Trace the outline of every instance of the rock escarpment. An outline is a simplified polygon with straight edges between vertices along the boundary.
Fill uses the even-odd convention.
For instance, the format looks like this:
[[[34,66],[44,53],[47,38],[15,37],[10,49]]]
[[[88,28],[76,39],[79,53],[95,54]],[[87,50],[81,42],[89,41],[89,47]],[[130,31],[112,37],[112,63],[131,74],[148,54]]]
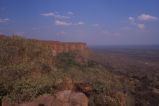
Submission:
[[[55,56],[60,53],[67,52],[75,51],[80,53],[84,53],[84,54],[88,52],[88,48],[86,43],[82,42],[65,42],[57,41],[49,40],[51,41],[43,40],[29,39],[29,40],[41,42],[46,43],[51,45],[53,53]],[[6,38],[11,38],[8,36],[0,34],[0,40]],[[14,36],[15,35],[11,36],[14,37]]]
[[[50,44],[51,44],[53,51],[54,55],[56,55],[60,53],[66,52],[75,51],[82,53],[86,53],[88,51],[87,44],[82,42],[67,42],[53,41],[46,41]]]

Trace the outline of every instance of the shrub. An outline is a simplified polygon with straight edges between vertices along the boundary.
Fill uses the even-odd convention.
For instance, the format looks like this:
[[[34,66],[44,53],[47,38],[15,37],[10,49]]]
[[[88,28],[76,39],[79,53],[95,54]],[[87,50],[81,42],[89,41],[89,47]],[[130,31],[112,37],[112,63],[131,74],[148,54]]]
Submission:
[[[0,40],[0,91],[0,97],[2,100],[3,96],[7,95],[15,101],[19,102],[31,99],[37,96],[38,95],[46,93],[51,93],[54,85],[54,78],[51,78],[55,76],[54,74],[53,76],[54,68],[54,58],[52,54],[52,49],[50,45],[48,43],[40,41],[35,40],[27,39],[17,36],[13,36],[9,37],[5,37],[1,39]],[[41,74],[38,78],[37,74],[39,73]],[[37,73],[34,76],[33,73]]]
[[[66,53],[61,53],[56,56],[56,62],[55,63],[58,68],[62,68],[67,69],[70,67],[72,67],[78,65],[77,60],[76,62],[75,58],[77,54],[74,52],[64,52]]]
[[[52,94],[54,91],[54,81],[51,80],[47,75],[43,75],[42,77],[35,79],[24,79],[20,81],[18,81],[13,85],[13,89],[11,93],[7,95],[9,96],[7,97],[10,97],[12,100],[17,102],[18,103],[34,99],[36,97],[43,94]]]

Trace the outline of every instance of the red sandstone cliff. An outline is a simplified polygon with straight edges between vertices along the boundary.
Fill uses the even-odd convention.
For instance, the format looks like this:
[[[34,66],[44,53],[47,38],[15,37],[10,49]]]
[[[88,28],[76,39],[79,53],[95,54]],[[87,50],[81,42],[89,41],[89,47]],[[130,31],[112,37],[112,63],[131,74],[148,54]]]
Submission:
[[[53,41],[45,41],[50,44],[51,44],[51,47],[52,45],[54,55],[58,54],[59,53],[65,52],[76,51],[81,53],[85,53],[88,52],[88,48],[86,43],[78,42],[67,42]]]
[[[88,53],[88,48],[86,43],[80,42],[67,42],[53,41],[47,41],[41,40],[29,39],[35,41],[45,42],[49,44],[51,44],[52,49],[53,53],[55,56],[60,53],[74,51],[84,54]],[[1,35],[0,33],[0,39],[2,39],[7,37],[9,36]]]

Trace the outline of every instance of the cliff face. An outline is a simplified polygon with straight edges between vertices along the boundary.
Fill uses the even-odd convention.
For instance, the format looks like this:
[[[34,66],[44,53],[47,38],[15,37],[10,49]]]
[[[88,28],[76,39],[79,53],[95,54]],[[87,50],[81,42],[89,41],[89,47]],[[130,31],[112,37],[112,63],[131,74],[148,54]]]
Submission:
[[[2,39],[6,37],[5,35],[1,34],[0,35],[0,39]]]
[[[49,41],[39,40],[31,39],[29,40],[38,41],[45,42],[51,44],[52,48],[52,51],[55,56],[60,53],[74,51],[84,54],[86,54],[88,52],[88,48],[86,43],[80,42],[67,42],[53,41]],[[0,40],[4,38],[7,38],[7,36],[0,34]]]
[[[48,41],[48,43],[50,43],[53,49],[53,54],[56,55],[60,53],[66,52],[75,51],[82,53],[84,53],[88,51],[87,44],[86,43],[78,42],[66,42],[52,41]]]

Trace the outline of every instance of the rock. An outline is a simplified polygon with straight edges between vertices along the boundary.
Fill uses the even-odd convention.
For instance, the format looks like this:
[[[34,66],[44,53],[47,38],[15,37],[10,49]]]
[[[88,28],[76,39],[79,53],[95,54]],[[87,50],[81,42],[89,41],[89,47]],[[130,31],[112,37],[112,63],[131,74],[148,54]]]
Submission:
[[[63,105],[60,106],[88,106],[88,99],[85,95],[84,93],[78,92],[73,92],[70,90],[64,90],[66,91],[61,91],[56,94],[56,98],[58,102],[62,103]]]
[[[11,99],[9,99],[6,97],[2,99],[2,106],[11,106],[12,104],[10,100]]]
[[[4,97],[2,100],[2,106],[19,106],[19,104],[17,103],[12,102],[8,97]]]
[[[74,83],[72,79],[68,77],[65,77],[62,83],[62,89],[65,90],[73,90],[74,86]]]
[[[51,44],[53,51],[53,53],[55,56],[60,53],[74,51],[84,52],[88,50],[87,45],[86,43],[80,42],[67,42],[53,41],[43,41],[48,43]]]
[[[72,93],[70,97],[70,105],[68,106],[88,106],[88,98],[85,96],[86,95],[80,92],[78,93]]]
[[[74,81],[69,77],[65,77],[63,80],[58,82],[57,88],[59,91],[70,90],[74,90]]]
[[[153,94],[154,93],[159,95],[159,89],[155,88],[153,88],[152,92],[153,90]]]
[[[74,92],[70,90],[63,90],[65,91],[60,91],[55,94],[55,96],[47,95],[40,96],[34,100],[30,102],[26,102],[21,104],[15,104],[17,103],[12,104],[11,102],[7,100],[3,101],[2,106],[88,106],[88,99],[86,95],[84,93],[80,92]]]
[[[56,99],[62,103],[69,103],[70,98],[72,91],[70,90],[63,90],[65,91],[61,91],[55,94]]]
[[[59,89],[60,91],[57,92],[53,95],[55,96],[48,95],[44,95],[40,96],[32,101],[31,102],[27,102],[20,104],[16,105],[18,104],[14,103],[14,106],[88,106],[88,98],[85,94],[91,90],[92,88],[90,84],[86,83],[84,83],[74,84],[74,81],[69,77],[65,77],[63,81],[60,85],[61,85]],[[3,105],[1,106],[13,106],[13,105],[10,100],[5,99],[4,101],[3,99]],[[77,86],[78,84],[78,88]]]
[[[75,84],[76,90],[77,91],[79,91],[84,93],[88,96],[89,96],[92,90],[92,85],[90,83],[86,82],[79,82],[81,83],[77,83]]]

